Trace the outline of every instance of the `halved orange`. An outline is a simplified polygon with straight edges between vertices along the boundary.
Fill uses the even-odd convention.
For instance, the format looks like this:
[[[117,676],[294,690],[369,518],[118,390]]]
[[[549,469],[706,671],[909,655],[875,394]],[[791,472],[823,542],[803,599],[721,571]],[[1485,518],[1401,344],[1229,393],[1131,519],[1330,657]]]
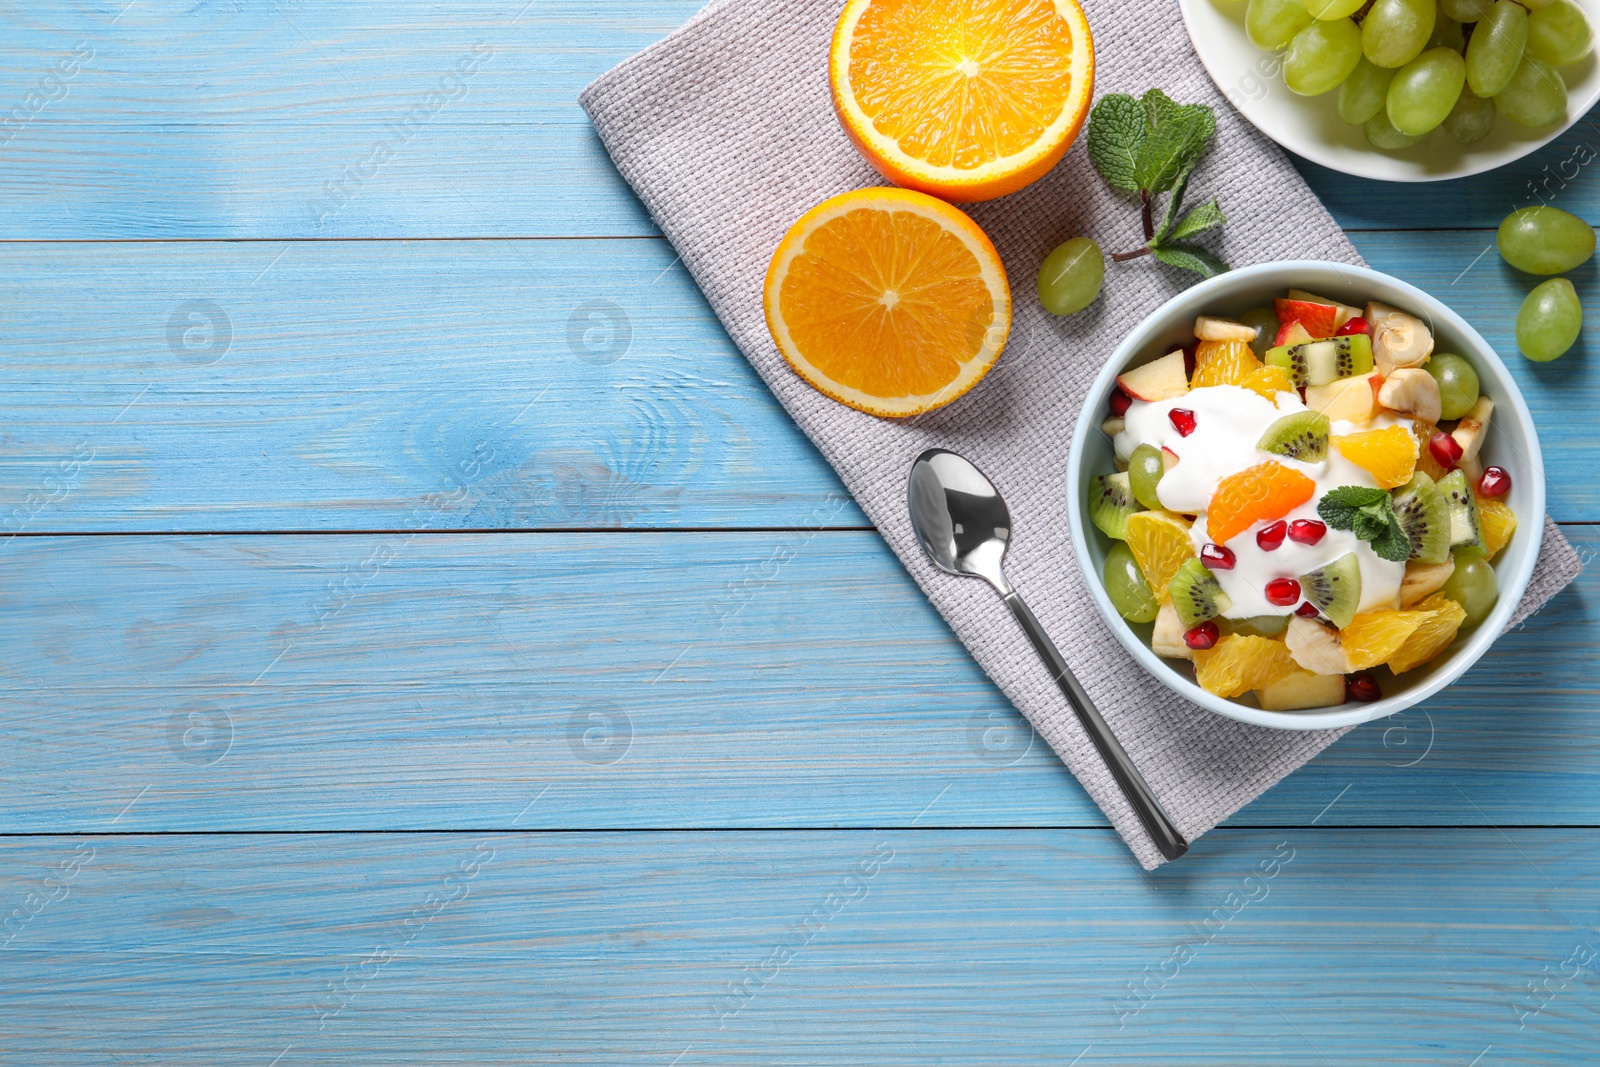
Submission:
[[[1015,192],[1046,174],[1060,159],[1081,128],[1092,99],[1094,58],[1090,28],[1077,0],[848,0],[837,23],[830,54],[829,75],[834,105],[844,129],[868,160],[893,183],[961,203],[985,200]]]
[[[798,220],[780,243],[769,265],[764,294],[766,317],[774,342],[794,370],[820,392],[855,409],[886,417],[913,416],[952,402],[981,380],[1001,354],[1012,322],[1010,290],[1001,260],[983,231],[958,209],[928,195],[901,189],[873,188],[841,194],[822,203]]]

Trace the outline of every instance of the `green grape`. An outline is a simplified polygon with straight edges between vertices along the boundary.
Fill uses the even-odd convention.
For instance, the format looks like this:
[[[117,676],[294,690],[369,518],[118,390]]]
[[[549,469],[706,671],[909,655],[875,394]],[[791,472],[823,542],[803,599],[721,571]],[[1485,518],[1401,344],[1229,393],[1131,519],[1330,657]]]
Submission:
[[[1494,98],[1498,111],[1513,121],[1527,127],[1546,127],[1559,122],[1565,116],[1567,101],[1567,90],[1560,73],[1532,55],[1525,55],[1509,83]]]
[[[1453,553],[1455,569],[1440,591],[1446,596],[1458,602],[1466,611],[1466,623],[1477,624],[1489,615],[1498,597],[1497,579],[1493,568],[1479,550],[1459,549]]]
[[[1515,333],[1517,344],[1523,355],[1536,362],[1549,362],[1564,354],[1575,342],[1582,327],[1582,307],[1574,287],[1566,278],[1556,278],[1544,282],[1534,288],[1525,299],[1517,315]]]
[[[1461,23],[1441,14],[1437,18],[1434,31],[1426,47],[1447,47],[1459,53],[1464,51],[1467,43]]]
[[[1257,336],[1250,346],[1258,357],[1264,357],[1267,351],[1274,346],[1276,337],[1280,327],[1278,317],[1272,308],[1264,307],[1256,307],[1246,311],[1239,316],[1237,321],[1257,329]]]
[[[1288,627],[1289,619],[1288,615],[1264,615],[1225,621],[1230,633],[1271,638],[1283,634]]]
[[[1250,41],[1260,49],[1277,52],[1285,49],[1296,35],[1315,20],[1300,0],[1249,0],[1246,15],[1246,28]]]
[[[1158,510],[1163,508],[1157,492],[1157,486],[1165,471],[1163,455],[1159,448],[1148,444],[1141,444],[1133,452],[1129,461],[1129,472],[1131,488],[1136,500],[1147,509]]]
[[[1422,52],[1433,32],[1437,12],[1435,0],[1376,0],[1361,24],[1362,46],[1366,58],[1379,67],[1397,68],[1409,62]]]
[[[1524,0],[1523,4],[1530,12],[1544,9],[1550,6],[1555,0]]]
[[[1502,258],[1513,267],[1531,274],[1550,275],[1568,272],[1589,260],[1596,247],[1595,231],[1582,219],[1558,208],[1546,206],[1533,206],[1512,211],[1500,224],[1497,234],[1497,245]]]
[[[1425,51],[1397,71],[1387,94],[1387,113],[1392,125],[1403,134],[1420,137],[1443,122],[1455,105],[1465,81],[1465,62],[1460,54],[1446,48],[1441,47]]]
[[[1529,31],[1528,11],[1512,0],[1497,0],[1486,17],[1476,25],[1465,54],[1468,86],[1480,97],[1491,97],[1498,93],[1508,84],[1521,61]]]
[[[1397,130],[1390,121],[1386,110],[1381,110],[1364,124],[1363,132],[1368,143],[1379,149],[1388,150],[1402,149],[1418,143],[1419,137],[1405,134]]]
[[[1434,353],[1424,367],[1438,384],[1441,402],[1441,420],[1460,419],[1476,402],[1480,394],[1480,380],[1473,366],[1461,356],[1445,353]]]
[[[1144,623],[1153,621],[1158,613],[1159,605],[1149,583],[1139,569],[1130,549],[1124,542],[1117,541],[1107,553],[1103,571],[1104,585],[1109,598],[1120,614],[1131,622]]]
[[[1290,90],[1300,95],[1313,96],[1330,91],[1346,79],[1362,57],[1361,31],[1354,21],[1347,18],[1334,21],[1316,21],[1296,35],[1291,42],[1284,60],[1284,78]]]
[[[1384,109],[1390,84],[1396,74],[1393,70],[1376,66],[1363,57],[1349,76],[1340,86],[1338,101],[1339,114],[1345,122],[1355,125],[1362,124]]]
[[[1305,8],[1315,18],[1321,20],[1335,20],[1351,16],[1365,4],[1366,0],[1303,0]]]
[[[1439,9],[1442,14],[1460,23],[1470,23],[1480,21],[1487,13],[1495,0],[1439,0]]]
[[[1470,145],[1482,140],[1492,131],[1497,117],[1497,113],[1492,101],[1478,96],[1468,88],[1464,88],[1453,109],[1442,125],[1447,134],[1459,144]]]
[[[1093,240],[1076,236],[1056,247],[1046,258],[1040,269],[1037,280],[1038,296],[1045,309],[1055,315],[1068,315],[1082,310],[1095,300],[1101,289],[1104,276],[1104,259],[1100,248]]]
[[[1549,6],[1537,11],[1528,17],[1526,46],[1528,53],[1554,66],[1560,67],[1574,63],[1588,54],[1593,44],[1593,32],[1583,11],[1571,0],[1557,0]]]

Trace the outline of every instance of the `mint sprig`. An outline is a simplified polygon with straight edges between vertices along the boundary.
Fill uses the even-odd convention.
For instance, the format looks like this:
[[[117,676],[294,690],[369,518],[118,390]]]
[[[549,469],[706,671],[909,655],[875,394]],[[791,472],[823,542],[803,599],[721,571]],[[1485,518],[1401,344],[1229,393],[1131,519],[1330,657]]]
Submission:
[[[1369,542],[1374,552],[1382,559],[1393,562],[1405,562],[1411,558],[1413,545],[1393,512],[1391,494],[1383,489],[1357,486],[1342,486],[1329,491],[1319,501],[1317,510],[1322,519],[1333,529],[1353,532],[1358,539]]]
[[[1091,161],[1112,189],[1139,197],[1145,245],[1111,256],[1118,263],[1148,254],[1169,265],[1210,277],[1228,270],[1227,263],[1189,240],[1225,224],[1227,220],[1215,199],[1180,216],[1188,181],[1215,132],[1215,114],[1209,106],[1199,104],[1179,105],[1153,87],[1138,100],[1124,93],[1104,96],[1091,112],[1087,137]],[[1164,192],[1169,195],[1158,227],[1155,222],[1155,197]]]

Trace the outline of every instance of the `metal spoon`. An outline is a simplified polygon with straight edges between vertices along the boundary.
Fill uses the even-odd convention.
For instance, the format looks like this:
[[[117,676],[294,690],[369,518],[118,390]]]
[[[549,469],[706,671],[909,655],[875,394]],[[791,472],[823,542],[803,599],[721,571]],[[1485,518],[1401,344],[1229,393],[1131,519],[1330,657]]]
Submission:
[[[999,592],[1050,671],[1150,836],[1166,860],[1174,860],[1186,852],[1189,845],[1173,824],[1036,618],[1004,576],[1003,561],[1012,529],[1009,512],[997,489],[975,465],[960,455],[941,449],[928,449],[913,463],[908,480],[908,504],[915,533],[925,552],[938,567],[950,573],[984,578]]]

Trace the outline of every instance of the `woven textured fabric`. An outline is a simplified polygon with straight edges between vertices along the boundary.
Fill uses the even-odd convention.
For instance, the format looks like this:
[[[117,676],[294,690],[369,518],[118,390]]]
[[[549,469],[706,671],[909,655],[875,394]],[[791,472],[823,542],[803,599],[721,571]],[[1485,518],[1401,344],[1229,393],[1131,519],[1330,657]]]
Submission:
[[[940,411],[899,423],[845,409],[794,376],[770,339],[763,316],[762,284],[770,256],[792,221],[829,195],[882,182],[843,135],[829,101],[825,60],[840,0],[717,0],[672,35],[614,68],[588,87],[580,100],[618,168],[677,251],[731,337],[804,432],[816,443],[886,540],[982,667],[1067,765],[1148,869],[1162,861],[1060,693],[999,597],[983,581],[946,576],[928,565],[913,538],[904,500],[909,463],[927,447],[946,447],[973,459],[1003,490],[1015,522],[1007,570],[1183,833],[1192,841],[1330,744],[1340,732],[1278,732],[1226,720],[1172,694],[1137,666],[1097,615],[1071,551],[1064,492],[1069,440],[1086,389],[1117,342],[1154,308],[1195,279],[1148,259],[1109,267],[1113,278],[1090,310],[1058,321],[1031,299],[1031,282],[1045,253],[1067,237],[1088,234],[1109,251],[1141,244],[1137,211],[1111,194],[1090,165],[1082,137],[1053,173],[1019,194],[969,209],[1000,251],[1018,295],[1008,349],[990,375],[966,396]],[[1206,102],[1218,111],[1218,134],[1191,187],[1196,202],[1216,195],[1231,218],[1217,250],[1235,266],[1289,257],[1359,263],[1361,259],[1280,151],[1228,108],[1193,55],[1174,3],[1114,3],[1087,4],[1098,60],[1097,92],[1141,93],[1154,83],[1180,102]],[[1548,521],[1540,566],[1521,612],[1530,613],[1577,575],[1578,557]]]

